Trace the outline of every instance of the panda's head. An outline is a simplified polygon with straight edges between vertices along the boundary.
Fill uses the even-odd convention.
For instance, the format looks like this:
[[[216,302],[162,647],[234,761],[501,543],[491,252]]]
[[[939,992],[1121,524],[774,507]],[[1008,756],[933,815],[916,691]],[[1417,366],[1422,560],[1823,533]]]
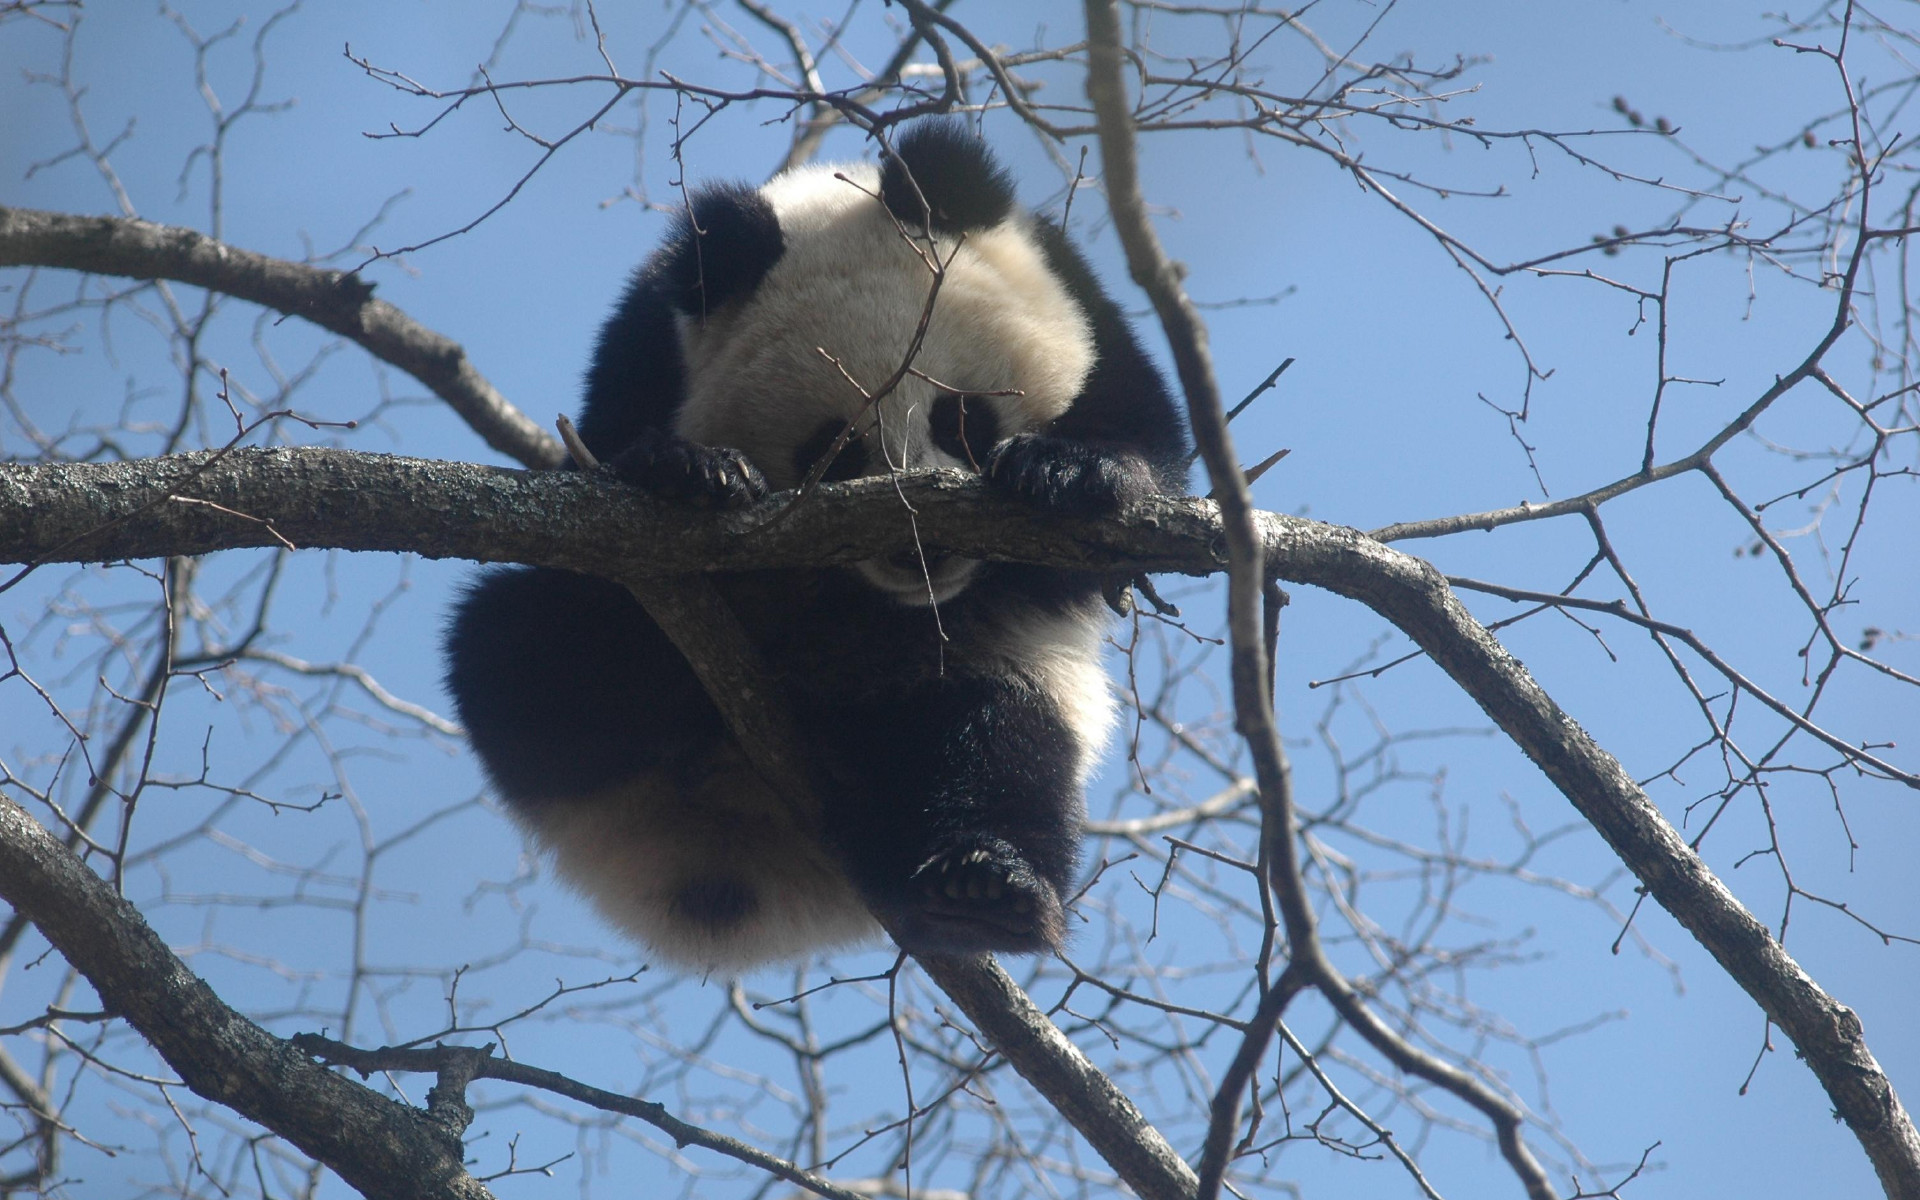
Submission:
[[[1095,361],[1094,340],[1087,315],[1050,264],[1031,215],[1016,203],[1010,181],[979,140],[956,124],[924,121],[908,127],[887,163],[808,166],[782,174],[761,188],[723,187],[698,192],[668,263],[686,382],[675,431],[698,443],[743,449],[777,490],[797,486],[852,422],[854,434],[822,476],[833,481],[937,465],[979,471],[995,444],[1018,433],[1043,429],[1075,402]],[[968,585],[978,562],[909,554],[858,565],[867,582],[906,603],[948,599]],[[912,369],[875,401],[906,363]]]

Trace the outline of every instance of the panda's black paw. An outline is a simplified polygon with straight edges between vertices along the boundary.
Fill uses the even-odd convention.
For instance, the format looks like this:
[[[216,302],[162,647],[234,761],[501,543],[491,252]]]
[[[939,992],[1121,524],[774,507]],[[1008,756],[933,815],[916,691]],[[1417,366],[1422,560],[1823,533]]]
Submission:
[[[1144,460],[1128,452],[1113,453],[1087,444],[1026,432],[1001,443],[993,452],[984,472],[989,480],[1037,504],[1075,515],[1106,516],[1156,490],[1150,469]]]
[[[913,879],[920,892],[915,912],[895,930],[907,949],[919,952],[958,954],[992,951],[1030,953],[1059,947],[1064,929],[1064,914],[1059,895],[1011,846],[996,839],[983,839],[935,856],[920,867]]]
[[[650,431],[605,465],[620,480],[667,500],[721,509],[737,508],[766,497],[770,489],[758,468],[739,450],[704,446],[663,431]]]

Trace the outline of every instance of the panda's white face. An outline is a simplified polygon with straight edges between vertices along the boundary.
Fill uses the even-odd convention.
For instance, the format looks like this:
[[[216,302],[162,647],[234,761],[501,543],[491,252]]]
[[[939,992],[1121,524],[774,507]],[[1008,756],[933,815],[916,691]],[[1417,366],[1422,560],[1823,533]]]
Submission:
[[[978,471],[994,443],[1018,433],[1040,429],[1064,413],[1081,391],[1095,358],[1088,318],[1049,267],[1024,211],[991,228],[926,241],[917,229],[911,241],[878,197],[879,171],[870,164],[802,168],[778,177],[761,190],[778,218],[785,249],[754,293],[702,315],[680,318],[687,380],[676,432],[698,443],[743,449],[777,490],[796,487],[849,421],[857,433],[824,477],[837,479],[940,466]],[[915,553],[858,564],[867,582],[906,603],[945,600],[963,589],[978,569],[977,561]],[[933,307],[910,372],[879,401],[870,399],[906,362],[931,296]]]

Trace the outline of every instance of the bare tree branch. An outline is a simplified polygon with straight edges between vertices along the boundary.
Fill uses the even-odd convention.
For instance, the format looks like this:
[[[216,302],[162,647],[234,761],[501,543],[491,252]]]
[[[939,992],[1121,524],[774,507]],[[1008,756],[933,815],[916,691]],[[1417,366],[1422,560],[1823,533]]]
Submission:
[[[427,1112],[387,1099],[314,1063],[306,1055],[231,1009],[175,956],[133,908],[13,801],[0,795],[0,896],[37,926],[51,944],[91,982],[104,1004],[147,1038],[192,1090],[274,1130],[374,1200],[488,1200],[490,1193],[463,1168],[462,1124],[444,1125]]]
[[[385,1071],[432,1072],[440,1077],[436,1091],[446,1092],[445,1104],[459,1100],[457,1092],[473,1079],[497,1079],[547,1091],[604,1111],[635,1117],[666,1132],[679,1146],[698,1145],[732,1157],[831,1200],[866,1200],[862,1195],[739,1140],[677,1119],[663,1105],[586,1085],[557,1072],[495,1056],[491,1047],[450,1046],[358,1048],[319,1035],[303,1034],[291,1039],[295,1046],[318,1059],[366,1074]]]
[[[411,374],[441,398],[493,448],[530,467],[551,467],[561,462],[562,452],[556,440],[502,397],[475,367],[460,344],[420,325],[393,306],[372,296],[373,286],[352,272],[312,267],[234,247],[193,231],[129,218],[79,216],[0,206],[0,266],[39,266],[142,279],[166,279],[228,294],[285,314],[297,316],[359,344],[373,356]]]
[[[786,521],[752,532],[782,508],[783,496],[735,514],[677,514],[603,480],[576,473],[532,474],[325,450],[238,450],[209,467],[205,455],[105,465],[0,466],[0,560],[26,562],[199,553],[270,542],[257,521],[238,521],[204,505],[167,504],[168,494],[189,493],[265,520],[301,545],[530,562],[633,578],[715,567],[784,566],[811,560],[850,561],[904,547],[911,539],[890,480],[832,486]],[[1348,529],[1261,512],[1254,517],[1267,571],[1290,582],[1319,586],[1366,604],[1412,637],[1549,776],[1661,905],[1676,917],[1792,1040],[1872,1159],[1890,1197],[1920,1198],[1920,1137],[1866,1043],[1857,1017],[1818,986],[1700,859],[1614,758],[1598,746],[1466,610],[1435,569]],[[1156,498],[1111,521],[1033,522],[1031,512],[955,472],[901,481],[926,542],[983,557],[1101,568],[1126,561],[1195,574],[1219,569],[1224,533],[1212,502]]]
[[[1085,0],[1090,53],[1087,87],[1098,117],[1106,193],[1134,280],[1147,292],[1166,331],[1188,402],[1194,434],[1218,500],[1230,557],[1228,588],[1235,726],[1251,751],[1260,788],[1263,815],[1262,866],[1287,936],[1290,965],[1278,981],[1259,980],[1265,991],[1242,1048],[1216,1094],[1200,1183],[1200,1200],[1214,1200],[1226,1170],[1241,1090],[1293,994],[1308,985],[1320,991],[1348,1024],[1399,1068],[1450,1091],[1486,1115],[1494,1125],[1501,1152],[1532,1200],[1554,1200],[1556,1189],[1522,1137],[1523,1111],[1476,1078],[1413,1045],[1373,1014],[1334,965],[1321,945],[1299,855],[1289,774],[1271,703],[1270,661],[1261,626],[1262,547],[1248,488],[1229,434],[1223,402],[1214,379],[1204,326],[1151,226],[1138,177],[1131,106],[1126,97],[1118,0]]]

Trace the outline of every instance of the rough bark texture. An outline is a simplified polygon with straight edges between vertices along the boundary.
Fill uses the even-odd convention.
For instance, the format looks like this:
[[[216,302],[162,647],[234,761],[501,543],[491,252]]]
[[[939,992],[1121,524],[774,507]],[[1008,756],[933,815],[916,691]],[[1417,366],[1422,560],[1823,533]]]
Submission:
[[[535,473],[332,449],[238,449],[106,464],[0,465],[0,561],[95,561],[278,545],[313,546],[572,567],[607,574],[675,575],[698,571],[850,562],[912,545],[912,530],[901,496],[911,503],[922,531],[934,530],[945,547],[986,557],[1074,566],[1109,566],[1125,561],[1145,570],[1207,574],[1221,567],[1218,523],[1210,503],[1159,498],[1131,512],[1127,523],[1045,518],[1017,500],[987,494],[975,478],[955,470],[914,477],[897,492],[889,479],[830,485],[789,513],[785,496],[734,514],[692,514],[596,476],[572,472]],[[1305,530],[1326,528],[1311,522],[1269,519]]]

